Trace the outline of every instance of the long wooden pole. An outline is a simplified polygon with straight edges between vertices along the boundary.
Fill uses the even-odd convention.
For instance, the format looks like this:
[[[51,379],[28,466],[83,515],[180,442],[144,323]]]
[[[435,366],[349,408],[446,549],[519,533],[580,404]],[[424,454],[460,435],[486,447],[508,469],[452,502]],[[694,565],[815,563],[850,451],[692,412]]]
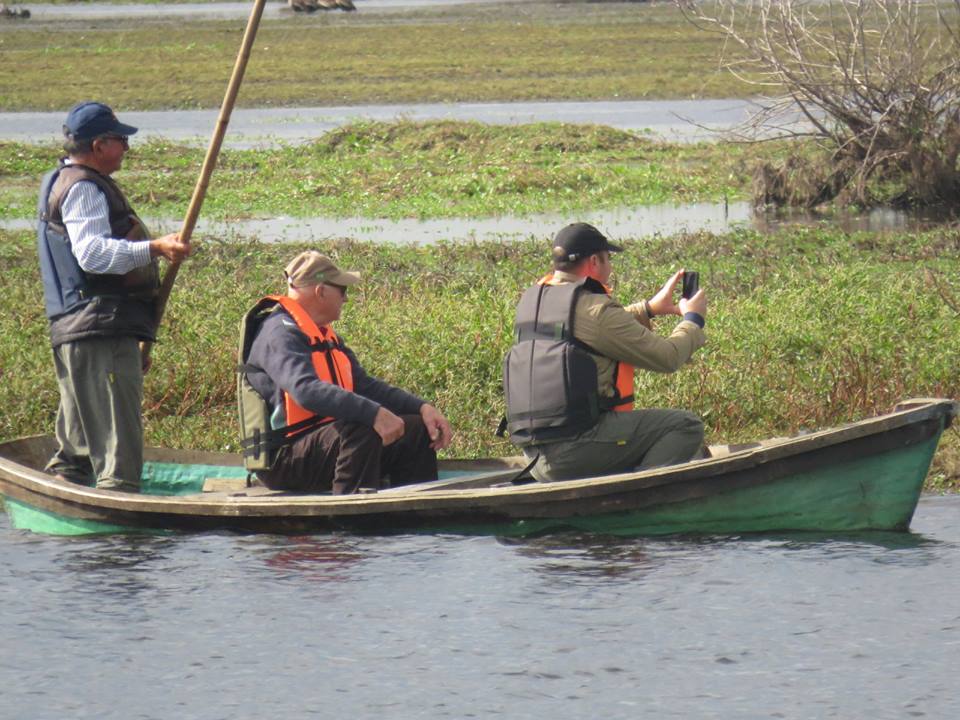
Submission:
[[[191,200],[180,231],[180,239],[189,244],[216,163],[251,51],[265,4],[265,0],[255,0],[220,111]],[[179,262],[171,263],[162,280],[157,299],[157,313],[156,318],[158,329],[162,319],[180,266]],[[149,356],[150,345],[146,345],[144,352],[145,357]]]

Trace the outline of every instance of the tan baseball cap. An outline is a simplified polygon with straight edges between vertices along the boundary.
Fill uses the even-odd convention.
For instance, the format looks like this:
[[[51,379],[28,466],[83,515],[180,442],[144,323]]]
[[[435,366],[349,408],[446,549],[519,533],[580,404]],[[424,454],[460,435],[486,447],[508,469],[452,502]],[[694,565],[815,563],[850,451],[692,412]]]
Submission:
[[[290,261],[284,270],[284,274],[290,286],[296,288],[324,283],[342,286],[349,286],[359,283],[361,279],[360,273],[340,270],[330,258],[314,250],[310,250],[300,254]]]

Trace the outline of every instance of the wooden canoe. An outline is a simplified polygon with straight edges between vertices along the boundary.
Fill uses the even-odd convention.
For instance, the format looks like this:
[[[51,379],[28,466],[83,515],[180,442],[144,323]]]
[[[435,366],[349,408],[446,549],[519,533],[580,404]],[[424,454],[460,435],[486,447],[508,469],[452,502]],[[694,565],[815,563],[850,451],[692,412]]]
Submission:
[[[442,462],[439,481],[351,496],[295,495],[247,485],[238,455],[148,448],[143,495],[94,489],[61,481],[40,471],[54,447],[51,437],[30,437],[0,443],[0,490],[13,527],[60,534],[130,531],[211,530],[296,533],[341,530],[372,533],[439,532],[520,536],[567,530],[591,531],[618,535],[713,534],[777,531],[907,530],[941,434],[960,411],[960,404],[951,400],[923,399],[901,403],[892,412],[836,428],[756,443],[712,449],[713,457],[664,468],[552,483],[514,482],[523,465],[522,458]]]

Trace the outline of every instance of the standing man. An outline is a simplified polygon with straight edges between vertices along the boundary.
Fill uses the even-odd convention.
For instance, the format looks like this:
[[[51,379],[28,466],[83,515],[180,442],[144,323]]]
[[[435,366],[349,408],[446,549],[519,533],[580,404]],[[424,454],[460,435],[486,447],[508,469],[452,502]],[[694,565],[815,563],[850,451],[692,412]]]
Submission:
[[[688,411],[668,409],[633,409],[634,367],[668,374],[677,370],[705,343],[704,327],[707,303],[703,290],[674,304],[674,290],[684,271],[677,271],[653,298],[624,308],[612,299],[606,286],[612,272],[612,253],[622,251],[593,226],[577,222],[560,230],[553,243],[553,272],[525,292],[518,306],[515,327],[516,343],[505,358],[504,371],[508,427],[512,441],[520,446],[530,461],[537,460],[531,472],[540,481],[596,476],[690,461],[701,451],[704,434],[702,421]],[[652,331],[650,319],[657,315],[683,315],[670,336],[665,338]]]
[[[141,353],[140,343],[155,340],[159,275],[156,258],[163,256],[176,263],[188,256],[191,247],[172,234],[153,240],[110,175],[120,169],[130,137],[138,129],[120,122],[108,106],[95,102],[82,102],[69,111],[63,129],[67,156],[43,179],[38,202],[38,252],[60,396],[56,425],[57,449],[46,470],[74,483],[133,492],[139,491],[143,459],[143,427],[141,413],[143,375],[149,363]]]
[[[241,331],[238,394],[245,466],[271,489],[314,493],[330,491],[341,494],[437,479],[436,451],[449,445],[452,430],[444,415],[421,398],[367,374],[353,353],[330,327],[339,318],[350,287],[361,281],[358,273],[341,271],[329,258],[315,251],[305,251],[286,266],[287,294],[264,297],[246,314]]]

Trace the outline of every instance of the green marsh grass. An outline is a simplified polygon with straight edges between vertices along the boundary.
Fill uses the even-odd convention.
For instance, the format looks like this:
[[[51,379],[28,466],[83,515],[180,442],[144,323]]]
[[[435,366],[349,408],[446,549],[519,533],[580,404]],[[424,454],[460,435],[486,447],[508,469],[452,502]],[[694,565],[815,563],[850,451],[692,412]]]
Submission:
[[[389,13],[323,13],[264,20],[261,24],[238,99],[239,107],[344,105],[349,104],[572,99],[627,99],[693,97],[741,97],[753,92],[748,85],[717,69],[722,38],[694,29],[672,4],[599,4],[507,3],[501,6],[463,6]],[[17,70],[5,73],[0,89],[0,106],[7,110],[65,110],[82,97],[97,97],[118,110],[219,107],[244,29],[243,21],[119,18],[105,20],[41,22],[6,26],[0,34],[0,66]]]
[[[887,410],[906,396],[960,397],[960,304],[960,236],[952,230],[883,236],[800,229],[765,235],[745,231],[722,236],[706,234],[628,241],[628,251],[617,257],[614,294],[624,302],[651,296],[674,268],[697,268],[709,295],[708,344],[679,374],[640,374],[635,391],[640,405],[686,407],[705,417],[709,441],[744,441],[838,424]],[[509,454],[512,447],[492,434],[503,411],[499,364],[510,342],[514,304],[523,288],[544,271],[546,238],[555,229],[545,229],[543,238],[514,244],[484,243],[414,247],[345,242],[320,246],[345,266],[363,271],[366,282],[352,293],[338,329],[371,372],[435,401],[452,421],[457,434],[448,455],[462,457]],[[239,317],[257,297],[281,290],[280,271],[287,260],[306,246],[202,241],[179,275],[144,393],[147,443],[173,447],[235,450],[237,446],[233,373]],[[57,399],[32,233],[0,231],[0,252],[9,311],[0,315],[0,438],[51,431]],[[946,432],[927,489],[943,489],[960,484],[960,430]],[[668,333],[672,319],[660,319],[658,329]]]
[[[309,144],[271,149],[222,150],[202,211],[206,217],[225,218],[264,216],[471,217],[655,204],[696,202],[743,198],[749,193],[752,168],[759,158],[771,158],[784,151],[783,144],[753,145],[707,143],[673,144],[657,142],[637,134],[603,126],[550,123],[504,126],[450,121],[414,122],[358,122],[329,132]],[[203,149],[152,141],[134,144],[116,178],[141,214],[147,217],[179,217],[184,213],[203,159]],[[58,147],[0,142],[0,218],[32,218],[38,177],[57,163]]]

